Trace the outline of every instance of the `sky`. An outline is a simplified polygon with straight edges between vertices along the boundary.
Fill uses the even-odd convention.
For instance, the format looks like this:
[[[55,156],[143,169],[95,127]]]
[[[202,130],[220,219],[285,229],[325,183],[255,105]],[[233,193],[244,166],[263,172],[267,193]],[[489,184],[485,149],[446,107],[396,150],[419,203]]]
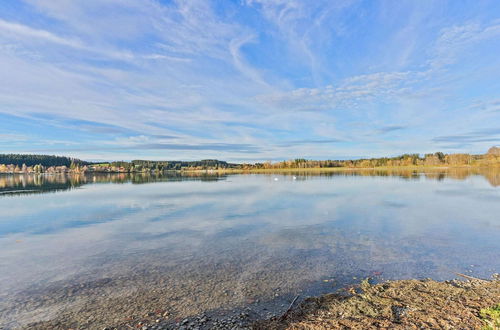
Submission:
[[[64,155],[89,160],[191,160],[213,158],[235,162],[275,161],[296,158],[319,159],[342,159],[399,155],[403,153],[485,153],[489,147],[500,144],[500,1],[451,1],[261,0],[220,1],[100,0],[2,0],[0,7],[0,153],[28,153]]]

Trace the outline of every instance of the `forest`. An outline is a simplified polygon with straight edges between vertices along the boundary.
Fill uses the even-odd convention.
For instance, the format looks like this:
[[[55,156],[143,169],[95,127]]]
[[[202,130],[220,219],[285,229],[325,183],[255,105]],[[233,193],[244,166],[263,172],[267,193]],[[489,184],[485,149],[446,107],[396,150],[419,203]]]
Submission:
[[[309,160],[302,158],[273,162],[238,164],[212,159],[196,161],[159,161],[145,160],[119,161],[103,163],[93,163],[74,158],[49,155],[0,154],[0,173],[58,173],[69,172],[78,173],[93,172],[116,173],[136,173],[193,170],[225,170],[229,169],[238,170],[297,169],[330,168],[368,168],[391,167],[426,166],[434,167],[443,166],[500,166],[500,147],[491,147],[486,154],[474,155],[462,153],[448,154],[440,152],[422,155],[418,154],[405,154],[394,157],[371,158],[350,160]]]
[[[307,160],[302,158],[272,163],[271,162],[251,164],[242,164],[242,167],[247,168],[270,169],[280,169],[319,168],[332,168],[336,167],[355,168],[394,167],[407,166],[438,166],[447,165],[451,166],[464,165],[471,165],[484,159],[485,155],[453,154],[445,154],[441,152],[437,152],[433,154],[427,154],[422,156],[418,154],[405,154],[394,157],[370,158],[365,159],[345,160]]]
[[[500,165],[500,147],[491,147],[486,154],[480,155],[474,155],[462,153],[448,154],[439,152],[421,155],[419,154],[405,154],[394,157],[368,158],[364,159],[348,160],[307,160],[302,158],[273,163],[269,162],[250,164],[241,164],[240,167],[244,169],[290,169],[313,168],[373,168],[380,167],[423,166],[495,166]]]
[[[61,156],[48,155],[26,154],[0,154],[0,164],[11,165],[22,167],[23,165],[30,166],[41,165],[45,167],[56,166],[64,166],[69,167],[72,165],[70,164],[88,165],[92,163],[73,158]]]
[[[61,156],[45,155],[15,154],[0,154],[0,173],[58,173],[69,172],[76,173],[93,172],[116,173],[133,173],[156,172],[183,170],[195,170],[218,169],[237,168],[239,164],[232,164],[222,161],[211,159],[196,161],[159,161],[145,160],[119,161],[100,163],[83,161],[79,159]]]

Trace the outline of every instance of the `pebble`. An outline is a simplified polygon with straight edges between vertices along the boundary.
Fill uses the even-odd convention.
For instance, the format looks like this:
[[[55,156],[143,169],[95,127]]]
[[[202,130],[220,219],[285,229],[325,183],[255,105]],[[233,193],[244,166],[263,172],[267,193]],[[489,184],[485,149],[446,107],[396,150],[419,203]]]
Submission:
[[[243,310],[237,310],[227,311],[225,312],[231,314],[220,318],[214,318],[204,313],[197,316],[185,318],[180,320],[176,323],[171,320],[158,318],[150,321],[150,324],[143,321],[135,323],[138,329],[145,330],[167,330],[171,329],[194,330],[219,329],[222,330],[251,330],[251,325],[254,320],[255,319],[250,316],[256,313],[249,307],[248,307]],[[107,327],[102,330],[108,330],[115,329]],[[267,312],[268,317],[275,315]],[[255,315],[260,319],[263,315]]]

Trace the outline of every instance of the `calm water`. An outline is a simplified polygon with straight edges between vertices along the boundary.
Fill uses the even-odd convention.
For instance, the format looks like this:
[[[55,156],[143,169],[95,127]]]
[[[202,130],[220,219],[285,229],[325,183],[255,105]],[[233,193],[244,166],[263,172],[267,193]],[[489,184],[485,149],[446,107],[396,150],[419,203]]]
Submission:
[[[157,177],[117,175],[99,176],[0,176],[0,326],[8,328],[57,317],[69,320],[76,315],[98,315],[96,309],[106,309],[110,319],[89,318],[89,325],[111,324],[151,310],[167,310],[172,316],[187,316],[206,310],[213,311],[252,306],[256,311],[285,309],[291,297],[329,292],[369,276],[378,279],[424,278],[451,279],[459,272],[486,278],[500,269],[500,171],[490,170],[486,172],[461,171],[424,173],[404,172],[370,172],[279,175],[182,176],[178,175]]]

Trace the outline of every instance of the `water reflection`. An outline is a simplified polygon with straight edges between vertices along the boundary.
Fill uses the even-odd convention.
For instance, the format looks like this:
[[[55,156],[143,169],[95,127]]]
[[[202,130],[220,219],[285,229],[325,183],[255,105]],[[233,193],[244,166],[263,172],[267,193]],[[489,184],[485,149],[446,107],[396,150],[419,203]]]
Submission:
[[[472,176],[482,176],[494,187],[500,186],[500,168],[490,167],[492,168],[447,168],[412,169],[400,169],[396,168],[390,169],[349,169],[330,172],[312,171],[311,172],[297,171],[285,172],[279,174],[286,176],[295,176],[298,180],[318,176],[326,177],[339,176],[367,176],[390,177],[397,177],[409,180],[418,180],[423,178],[440,181],[446,178],[460,180],[464,180]]]
[[[0,174],[0,195],[26,194],[39,193],[54,192],[74,189],[86,184],[103,183],[127,183],[140,184],[156,182],[181,181],[193,180],[208,181],[215,181],[225,179],[225,175],[221,175],[216,173],[177,173],[173,172],[165,174],[137,173],[128,174],[124,173],[94,174],[24,174],[4,175]]]
[[[225,180],[228,174],[213,172],[170,172],[161,174],[141,173],[75,174],[34,174],[0,175],[0,195],[25,194],[35,193],[54,192],[74,189],[86,184],[101,183],[127,183],[140,184],[156,182],[183,181],[191,180],[210,181]],[[377,176],[382,177],[393,176],[410,180],[418,180],[422,178],[437,180],[448,178],[460,180],[464,180],[471,176],[482,176],[494,187],[500,186],[500,169],[494,168],[461,168],[414,170],[396,169],[381,169],[351,170],[328,172],[314,171],[308,172],[300,171],[296,172],[270,173],[266,175],[278,174],[287,177],[294,176],[299,180],[304,180],[311,177],[362,176]]]
[[[454,278],[454,272],[470,272],[480,277],[499,271],[500,200],[499,173],[492,170],[453,170],[420,173],[415,171],[373,171],[321,172],[254,175],[177,174],[158,177],[117,174],[103,176],[51,177],[20,176],[0,177],[1,191],[59,191],[53,194],[7,195],[0,198],[0,324],[7,327],[56,318],[67,326],[77,324],[82,328],[94,328],[117,324],[130,317],[157,310],[168,310],[173,317],[195,314],[201,311],[250,306],[254,309],[286,306],[289,297],[301,292],[303,296],[325,292],[356,281],[353,277],[380,276],[387,278],[431,277],[438,279]]]

